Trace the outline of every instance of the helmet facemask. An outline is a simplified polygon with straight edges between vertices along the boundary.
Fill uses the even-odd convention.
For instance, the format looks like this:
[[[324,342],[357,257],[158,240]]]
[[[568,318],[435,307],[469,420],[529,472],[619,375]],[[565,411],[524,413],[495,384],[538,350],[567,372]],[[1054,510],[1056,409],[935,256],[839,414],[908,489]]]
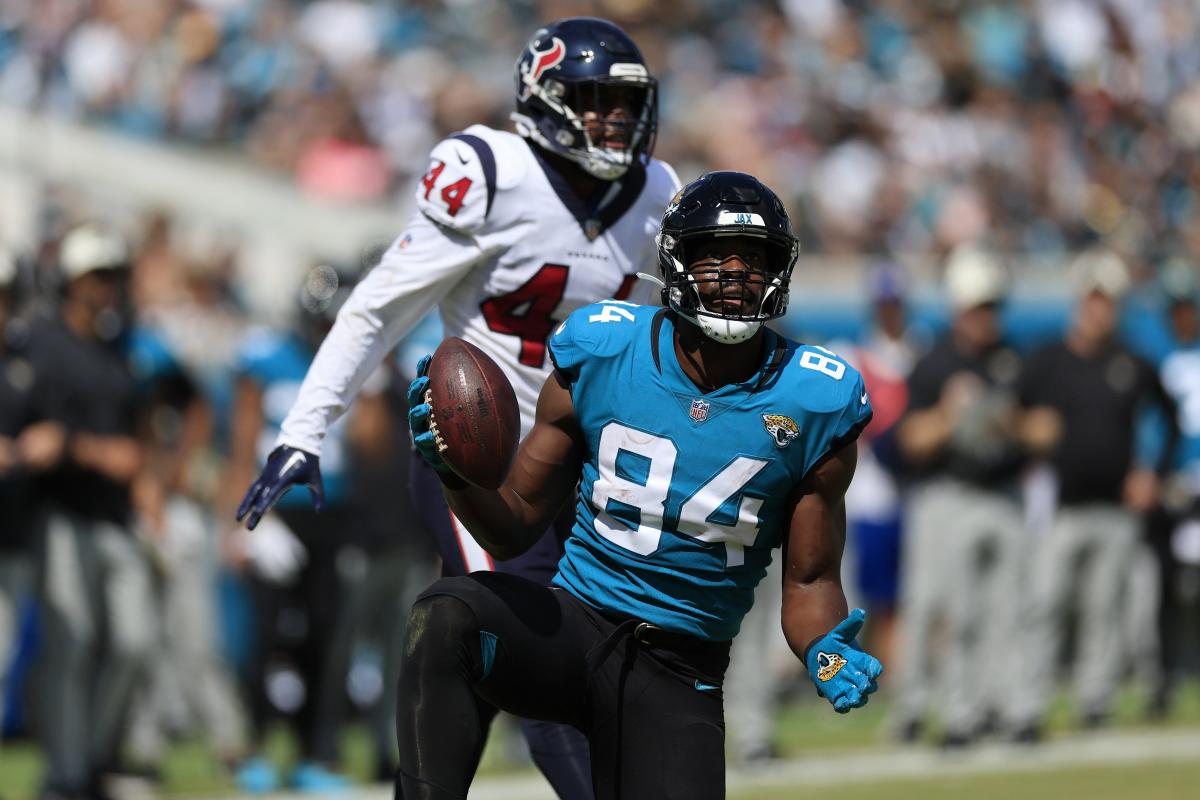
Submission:
[[[543,105],[546,109],[535,122],[533,115],[513,114],[519,131],[546,149],[577,163],[591,175],[602,180],[615,180],[624,175],[636,159],[652,152],[656,135],[657,86],[654,79],[629,77],[579,81],[563,81],[549,77],[532,88],[528,109],[534,111]],[[620,107],[626,112],[619,116],[612,110]],[[618,93],[625,96],[623,100],[617,100]]]
[[[719,343],[736,343],[751,338],[764,321],[784,316],[788,303],[790,277],[799,250],[794,240],[775,232],[749,226],[732,226],[719,229],[703,229],[679,235],[663,233],[656,237],[664,281],[663,302],[699,326],[704,333]]]

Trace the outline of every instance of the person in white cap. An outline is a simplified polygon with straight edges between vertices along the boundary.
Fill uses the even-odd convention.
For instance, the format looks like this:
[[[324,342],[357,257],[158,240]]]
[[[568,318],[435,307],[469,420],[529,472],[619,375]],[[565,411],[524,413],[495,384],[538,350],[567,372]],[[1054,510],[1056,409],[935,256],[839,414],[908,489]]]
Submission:
[[[897,442],[914,478],[905,520],[900,591],[900,673],[898,683],[898,734],[903,741],[917,739],[937,697],[946,746],[965,746],[983,731],[991,713],[1003,708],[1012,691],[1007,666],[1016,621],[1013,600],[1019,590],[1023,534],[1015,487],[1021,463],[1014,387],[1021,368],[1017,354],[1002,342],[998,308],[1009,290],[1006,270],[994,256],[980,248],[964,247],[952,252],[946,265],[945,288],[952,314],[951,329],[915,366],[908,380],[908,407],[897,428]],[[945,653],[938,659],[933,654],[935,622],[941,617],[945,623]]]
[[[1079,255],[1070,271],[1078,296],[1070,328],[1063,340],[1047,345],[1028,359],[1019,386],[1021,403],[1028,409],[1025,441],[1053,466],[1057,485],[1057,508],[1051,530],[1037,543],[1028,592],[1030,607],[1023,652],[1025,680],[1016,711],[1022,722],[1017,734],[1024,740],[1037,740],[1054,685],[1055,669],[1071,608],[1078,609],[1074,670],[1075,690],[1086,728],[1105,724],[1122,666],[1120,643],[1123,591],[1138,542],[1141,517],[1158,503],[1160,476],[1169,468],[1179,436],[1175,404],[1162,385],[1154,368],[1117,341],[1121,301],[1130,286],[1129,272],[1118,254],[1098,248]],[[1140,465],[1135,457],[1136,417],[1147,406],[1158,406],[1169,431],[1158,465]]]
[[[57,425],[58,436],[47,442],[41,457],[48,468],[41,482],[47,515],[39,567],[43,634],[39,677],[43,692],[37,729],[48,762],[42,798],[103,797],[100,769],[115,761],[130,697],[152,647],[155,618],[149,566],[131,532],[131,485],[143,462],[142,448],[135,436],[135,383],[115,340],[123,325],[124,284],[129,260],[125,242],[116,231],[98,224],[86,224],[67,232],[58,251],[64,287],[59,310],[31,321],[28,358],[47,387],[44,415]]]

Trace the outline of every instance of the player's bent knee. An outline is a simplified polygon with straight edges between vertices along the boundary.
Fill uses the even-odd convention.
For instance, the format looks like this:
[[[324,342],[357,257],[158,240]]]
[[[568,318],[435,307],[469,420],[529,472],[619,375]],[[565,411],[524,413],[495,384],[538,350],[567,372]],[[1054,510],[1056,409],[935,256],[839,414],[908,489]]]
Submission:
[[[407,635],[408,650],[424,645],[435,640],[449,641],[457,640],[463,635],[479,629],[474,613],[463,600],[446,594],[437,594],[420,598],[414,605],[408,618]]]
[[[458,667],[466,677],[476,681],[484,676],[480,644],[480,628],[475,614],[466,602],[452,595],[432,592],[439,584],[434,584],[430,591],[417,600],[410,613],[407,624],[404,657],[406,664],[437,666],[437,668]]]

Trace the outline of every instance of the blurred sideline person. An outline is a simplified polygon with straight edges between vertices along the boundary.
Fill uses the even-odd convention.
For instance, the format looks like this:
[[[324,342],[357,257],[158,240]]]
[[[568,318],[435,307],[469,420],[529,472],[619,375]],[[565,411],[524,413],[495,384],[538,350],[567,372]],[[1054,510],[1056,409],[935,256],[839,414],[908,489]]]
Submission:
[[[126,243],[115,230],[92,222],[72,229],[61,241],[58,260],[65,289],[58,312],[33,320],[28,351],[38,377],[46,383],[48,425],[42,431],[39,461],[52,467],[44,474],[43,491],[50,510],[41,545],[39,574],[43,637],[39,672],[41,700],[37,731],[48,760],[43,798],[104,797],[101,772],[116,761],[125,717],[136,682],[143,677],[154,634],[155,614],[150,568],[140,544],[131,533],[131,485],[143,466],[144,451],[136,436],[136,388],[118,341],[127,320],[123,296],[129,261]]]
[[[1160,683],[1151,695],[1147,712],[1153,718],[1163,717],[1171,706],[1178,676],[1183,667],[1184,654],[1181,649],[1179,630],[1184,621],[1185,574],[1200,567],[1200,288],[1194,263],[1189,259],[1171,259],[1161,270],[1161,284],[1174,348],[1159,365],[1160,380],[1177,405],[1180,436],[1171,477],[1164,488],[1162,502],[1149,521],[1149,539],[1159,565],[1160,584],[1157,627],[1160,649]]]
[[[657,125],[656,86],[635,43],[613,23],[593,18],[568,18],[550,24],[533,34],[516,65],[516,135],[477,124],[441,142],[433,150],[430,168],[416,189],[416,210],[407,227],[351,296],[321,349],[282,428],[269,462],[247,493],[237,515],[252,529],[265,511],[293,485],[307,485],[318,503],[322,486],[318,458],[328,426],[346,411],[362,383],[401,338],[437,305],[448,336],[464,337],[499,363],[515,388],[522,414],[522,433],[532,427],[536,398],[551,368],[545,341],[571,311],[602,298],[645,299],[635,274],[654,262],[654,237],[663,209],[680,186],[672,167],[652,157]],[[417,457],[412,471],[415,496],[428,529],[434,533],[446,576],[482,570],[515,573],[546,584],[555,572],[566,531],[554,525],[528,552],[502,563],[480,548],[444,503],[435,474]],[[586,741],[572,727],[531,721],[522,725],[534,759],[561,797],[591,798]]]
[[[348,416],[347,439],[350,447],[349,498],[355,524],[354,544],[343,550],[343,575],[340,620],[337,626],[335,650],[348,656],[359,653],[346,683],[361,706],[363,688],[372,684],[368,670],[374,665],[382,681],[376,701],[365,710],[372,741],[374,778],[390,784],[394,779],[396,748],[395,721],[397,681],[406,615],[418,593],[436,578],[438,564],[428,536],[397,536],[396,521],[417,519],[411,493],[400,488],[407,486],[411,464],[403,394],[399,387],[408,385],[395,369],[387,369],[386,391],[362,395]],[[383,386],[384,381],[375,375],[370,380]]]
[[[779,669],[779,655],[784,652],[794,662],[779,624],[778,611],[781,601],[783,578],[782,560],[773,560],[754,592],[754,603],[745,616],[731,647],[730,662],[724,685],[725,707],[731,751],[736,762],[742,766],[749,767],[778,758],[779,752],[775,738],[780,700],[790,673]]]
[[[43,422],[45,386],[27,355],[28,329],[25,320],[13,319],[18,307],[18,265],[14,256],[0,246],[0,519],[2,523],[0,538],[0,722],[5,718],[9,693],[8,672],[16,647],[23,603],[34,587],[33,548],[36,540],[40,508],[34,493],[36,475],[52,466],[48,458],[57,448],[52,446],[58,435],[55,424]]]
[[[131,717],[128,753],[133,765],[158,772],[169,738],[200,729],[222,765],[232,767],[245,753],[246,742],[243,716],[231,676],[219,652],[216,623],[217,541],[201,464],[214,437],[213,410],[157,330],[140,320],[130,335],[130,365],[142,396],[143,422],[139,431],[146,453],[146,464],[135,485],[134,497],[139,529],[150,548],[156,569],[156,647],[151,660],[149,680],[142,686]]]
[[[1173,459],[1178,436],[1175,403],[1163,388],[1153,367],[1116,341],[1121,300],[1131,285],[1128,270],[1121,258],[1111,251],[1098,249],[1083,253],[1073,263],[1070,276],[1078,293],[1071,327],[1062,341],[1047,345],[1027,359],[1020,383],[1021,402],[1027,410],[1024,438],[1028,447],[1051,462],[1058,486],[1054,525],[1035,547],[1028,590],[1029,608],[1022,657],[1026,677],[1016,710],[1022,740],[1037,740],[1049,703],[1071,608],[1078,609],[1077,646],[1073,648],[1075,689],[1085,728],[1106,724],[1122,667],[1121,630],[1123,593],[1136,555],[1141,519],[1159,502],[1160,478]],[[1169,429],[1158,470],[1138,465],[1134,459],[1136,414],[1148,405],[1158,407]],[[1144,653],[1146,658],[1157,659],[1157,653]]]
[[[267,724],[277,706],[295,712],[301,759],[289,776],[288,785],[300,791],[322,792],[348,789],[350,781],[335,771],[339,758],[338,743],[348,656],[339,633],[346,552],[357,534],[348,505],[348,445],[345,418],[334,425],[325,441],[325,496],[320,514],[300,495],[285,497],[255,534],[236,533],[245,558],[256,618],[256,633],[248,678],[249,701],[255,744],[261,747]],[[238,353],[236,392],[222,506],[231,511],[239,490],[267,460],[287,411],[294,403],[317,348],[352,285],[329,265],[311,267],[299,286],[292,329],[284,332],[260,328],[248,333]],[[259,793],[275,790],[281,783],[275,764],[260,754],[250,758],[237,770],[236,781],[243,790]],[[294,650],[295,668],[302,682],[287,699],[278,694],[284,683],[276,679],[280,650]],[[370,385],[363,391],[363,404],[379,402],[377,386]]]
[[[871,301],[872,322],[863,341],[856,344],[834,343],[831,347],[862,373],[875,413],[860,442],[859,461],[854,481],[847,492],[848,544],[855,554],[855,584],[872,619],[864,640],[884,663],[889,663],[895,648],[903,511],[901,489],[896,480],[895,427],[903,415],[908,401],[907,378],[927,346],[909,327],[906,310],[906,280],[901,267],[893,262],[874,265],[868,273],[868,290]]]
[[[898,723],[901,740],[917,739],[929,712],[936,706],[944,725],[943,746],[969,745],[1012,699],[1021,652],[1014,648],[1025,536],[1016,495],[1016,481],[1021,462],[1015,389],[1020,367],[1018,355],[1003,342],[999,316],[1008,281],[1006,271],[992,254],[975,246],[961,246],[949,255],[944,284],[953,315],[950,331],[914,366],[908,380],[908,406],[897,430],[897,443],[915,478],[904,526]],[[935,655],[935,622],[944,621],[944,652]]]
[[[732,639],[778,546],[784,563],[781,621],[787,642],[821,694],[842,714],[866,704],[883,667],[856,644],[865,612],[848,612],[839,574],[845,531],[844,492],[853,475],[857,437],[872,414],[858,373],[827,351],[786,340],[762,324],[784,315],[798,249],[786,212],[775,193],[749,174],[725,171],[705,174],[682,190],[666,209],[658,239],[663,308],[607,301],[573,312],[549,340],[554,369],[543,386],[533,430],[522,444],[506,481],[497,491],[475,488],[451,472],[438,454],[426,392],[429,357],[423,358],[408,395],[414,443],[438,474],[448,500],[482,546],[499,558],[529,549],[578,490],[574,526],[550,588],[519,576],[483,572],[442,579],[423,593],[411,612],[401,675],[398,776],[407,799],[453,800],[467,797],[487,733],[483,702],[539,718],[577,724],[589,735],[596,798],[724,798],[725,772],[722,688]]]

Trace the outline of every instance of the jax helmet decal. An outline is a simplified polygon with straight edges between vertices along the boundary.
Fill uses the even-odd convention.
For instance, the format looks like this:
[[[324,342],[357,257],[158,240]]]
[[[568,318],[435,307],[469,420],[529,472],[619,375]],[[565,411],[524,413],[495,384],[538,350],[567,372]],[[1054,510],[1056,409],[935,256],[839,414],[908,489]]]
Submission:
[[[738,171],[708,172],[683,188],[666,209],[657,238],[663,303],[698,325],[707,336],[724,344],[747,340],[756,333],[763,321],[783,316],[787,308],[790,278],[800,251],[787,214],[776,193],[752,176]],[[755,241],[754,248],[761,251],[761,259],[734,269],[727,266],[730,257],[705,258],[709,246],[725,237],[744,237]],[[711,261],[711,266],[693,271],[688,268],[697,261]],[[735,311],[724,298],[743,298]]]
[[[579,17],[560,20],[534,32],[515,67],[516,109],[512,116],[518,133],[544,149],[579,164],[588,173],[603,180],[617,180],[636,162],[646,163],[653,150],[657,127],[657,83],[650,75],[639,49],[626,33],[608,20]]]

